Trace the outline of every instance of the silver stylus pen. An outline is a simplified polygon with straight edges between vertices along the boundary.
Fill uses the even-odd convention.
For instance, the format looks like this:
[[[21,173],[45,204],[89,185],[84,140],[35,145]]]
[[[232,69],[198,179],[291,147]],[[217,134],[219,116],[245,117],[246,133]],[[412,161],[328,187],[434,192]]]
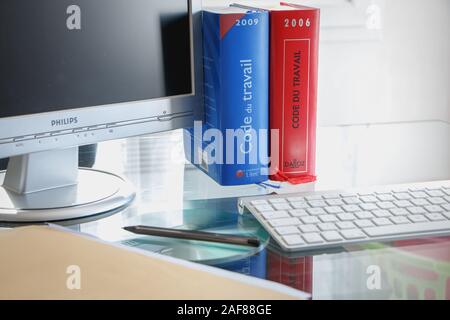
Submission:
[[[145,226],[130,226],[128,227],[124,227],[123,229],[133,233],[138,234],[154,236],[167,237],[190,240],[195,240],[213,242],[258,247],[260,243],[259,239],[255,237],[247,237],[241,236],[220,234],[200,231],[186,230],[164,228]]]

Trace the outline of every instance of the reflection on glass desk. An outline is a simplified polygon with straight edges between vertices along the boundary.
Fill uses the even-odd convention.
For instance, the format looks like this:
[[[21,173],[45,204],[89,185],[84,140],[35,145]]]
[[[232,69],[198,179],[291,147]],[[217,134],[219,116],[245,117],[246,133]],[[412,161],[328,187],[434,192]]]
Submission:
[[[251,215],[240,216],[235,208],[236,198],[229,199],[186,201],[184,210],[159,212],[140,211],[138,207],[99,220],[72,226],[75,230],[94,235],[111,242],[159,253],[281,283],[312,294],[313,299],[450,299],[450,237],[442,238],[409,240],[386,243],[374,243],[363,245],[355,245],[329,251],[315,251],[303,253],[288,253],[281,251]],[[262,245],[258,248],[134,235],[122,230],[121,226],[139,224],[200,230],[222,233],[257,236],[262,239]]]
[[[180,131],[104,143],[98,146],[96,168],[124,175],[137,187],[137,198],[130,208],[123,211],[82,221],[64,223],[68,228],[95,236],[104,240],[155,252],[279,282],[300,290],[312,293],[313,299],[450,299],[450,238],[428,239],[350,246],[332,251],[291,254],[280,251],[254,218],[250,215],[239,216],[237,209],[237,198],[275,192],[295,192],[319,190],[333,184],[329,176],[319,177],[319,183],[300,186],[259,186],[221,187],[201,172],[185,162]],[[140,236],[124,231],[122,227],[136,224],[189,229],[245,235],[255,235],[261,238],[263,244],[258,248],[144,236]]]

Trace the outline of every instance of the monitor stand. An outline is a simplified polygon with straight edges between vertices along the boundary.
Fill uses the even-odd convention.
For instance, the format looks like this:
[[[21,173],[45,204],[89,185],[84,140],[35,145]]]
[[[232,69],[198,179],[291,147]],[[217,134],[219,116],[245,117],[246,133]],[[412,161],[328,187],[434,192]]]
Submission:
[[[78,147],[73,148],[48,151],[29,154],[10,158],[7,170],[0,172],[0,222],[24,223],[61,221],[75,219],[107,213],[127,207],[133,200],[135,196],[132,186],[124,179],[114,174],[91,169],[78,168]]]

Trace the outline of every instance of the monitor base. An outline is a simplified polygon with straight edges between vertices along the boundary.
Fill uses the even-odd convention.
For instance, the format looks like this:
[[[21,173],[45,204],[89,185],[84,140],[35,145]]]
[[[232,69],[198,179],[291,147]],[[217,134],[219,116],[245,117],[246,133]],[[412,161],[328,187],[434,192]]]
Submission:
[[[21,223],[50,222],[77,219],[90,216],[99,215],[125,208],[130,205],[135,196],[132,186],[125,180],[117,175],[97,170],[80,168],[78,171],[78,178],[76,184],[48,189],[40,191],[28,193],[18,193],[12,190],[3,186],[6,174],[6,171],[0,172],[0,222]]]

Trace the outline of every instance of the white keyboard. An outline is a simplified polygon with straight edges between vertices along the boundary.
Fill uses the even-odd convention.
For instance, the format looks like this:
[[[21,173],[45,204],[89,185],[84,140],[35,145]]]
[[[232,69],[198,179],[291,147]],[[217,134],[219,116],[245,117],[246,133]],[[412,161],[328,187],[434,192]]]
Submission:
[[[379,188],[367,190],[303,193],[296,194],[272,195],[239,199],[238,206],[241,213],[251,212],[284,250],[294,251],[336,247],[356,243],[386,241],[429,236],[450,235],[450,181],[437,182]]]

